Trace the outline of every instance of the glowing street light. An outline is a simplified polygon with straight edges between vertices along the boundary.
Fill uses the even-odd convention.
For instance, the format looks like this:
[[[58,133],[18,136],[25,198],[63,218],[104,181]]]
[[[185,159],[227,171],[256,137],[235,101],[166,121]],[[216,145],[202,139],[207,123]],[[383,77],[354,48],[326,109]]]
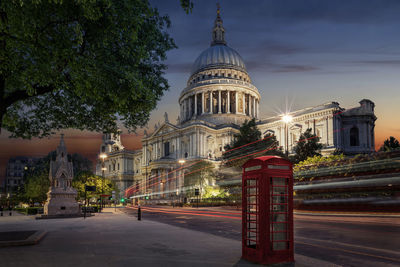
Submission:
[[[285,135],[286,141],[285,139],[286,153],[286,157],[288,157],[288,125],[291,121],[292,123],[293,118],[292,116],[288,114],[284,114],[282,117],[282,120],[285,124]]]
[[[104,165],[104,162],[107,157],[107,154],[103,153],[99,155],[99,156],[102,161],[102,169],[101,167],[102,173],[102,195],[104,195],[104,174],[105,170],[107,170]],[[103,206],[103,196],[101,196],[101,206],[100,210],[102,210]]]
[[[283,121],[287,124],[291,122],[292,122],[293,118],[291,115],[287,114],[286,114],[282,116],[282,121]]]

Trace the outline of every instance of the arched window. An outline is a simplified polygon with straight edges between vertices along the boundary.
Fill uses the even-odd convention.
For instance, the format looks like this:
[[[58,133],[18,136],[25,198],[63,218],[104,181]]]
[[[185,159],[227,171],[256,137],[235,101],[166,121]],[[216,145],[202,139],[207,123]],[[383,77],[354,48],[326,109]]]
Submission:
[[[351,128],[350,133],[350,146],[359,146],[359,132],[358,128],[354,126],[354,127]]]

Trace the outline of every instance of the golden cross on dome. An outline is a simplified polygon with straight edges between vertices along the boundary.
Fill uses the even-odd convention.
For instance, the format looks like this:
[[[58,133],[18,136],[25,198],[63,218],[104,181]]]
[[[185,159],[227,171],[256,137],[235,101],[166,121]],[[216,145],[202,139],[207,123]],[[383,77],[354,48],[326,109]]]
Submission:
[[[220,12],[220,5],[221,4],[217,3],[217,13],[219,16]]]

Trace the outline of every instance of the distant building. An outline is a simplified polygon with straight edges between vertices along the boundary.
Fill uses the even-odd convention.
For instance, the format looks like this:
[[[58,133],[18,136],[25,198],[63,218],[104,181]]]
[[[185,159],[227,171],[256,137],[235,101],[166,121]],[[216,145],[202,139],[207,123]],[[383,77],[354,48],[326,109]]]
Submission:
[[[103,173],[102,168],[104,168],[104,177],[111,180],[115,182],[118,189],[120,191],[118,197],[122,197],[124,194],[124,190],[133,184],[133,180],[134,174],[138,174],[141,173],[140,163],[141,154],[140,151],[134,151],[126,150],[122,144],[120,134],[103,134],[103,139],[102,143],[100,147],[99,155],[105,153],[107,156],[103,164],[102,160],[99,160],[96,166],[96,174],[102,177]],[[135,155],[140,155],[140,156],[135,157]]]
[[[37,160],[36,158],[26,157],[22,156],[18,156],[9,159],[6,169],[6,176],[4,182],[4,184],[5,192],[10,193],[14,192],[18,190],[18,187],[22,186],[24,183],[24,177],[25,171],[29,168],[34,165]]]
[[[338,150],[347,154],[368,153],[374,151],[374,130],[375,124],[374,103],[366,99],[361,100],[359,107],[347,110],[339,106],[338,102],[332,102],[291,112],[292,121],[286,124],[280,116],[261,118],[259,112],[261,98],[258,89],[254,86],[240,54],[228,46],[225,40],[225,30],[218,10],[212,33],[211,46],[202,52],[195,61],[185,88],[181,92],[179,99],[180,114],[176,123],[169,121],[167,112],[162,124],[156,124],[152,133],[143,135],[141,150],[131,151],[125,150],[118,135],[104,134],[100,152],[109,154],[105,164],[105,176],[117,181],[121,191],[132,185],[130,192],[134,194],[145,195],[156,198],[172,198],[184,191],[183,175],[172,171],[179,168],[178,160],[185,159],[186,164],[200,160],[207,160],[219,165],[226,144],[230,144],[242,123],[247,120],[256,119],[257,125],[263,135],[270,133],[275,135],[280,145],[291,153],[301,134],[311,127],[313,133],[320,137],[320,141],[323,145],[322,154],[328,154]],[[100,162],[97,173],[101,174]],[[269,100],[263,105],[268,105]]]

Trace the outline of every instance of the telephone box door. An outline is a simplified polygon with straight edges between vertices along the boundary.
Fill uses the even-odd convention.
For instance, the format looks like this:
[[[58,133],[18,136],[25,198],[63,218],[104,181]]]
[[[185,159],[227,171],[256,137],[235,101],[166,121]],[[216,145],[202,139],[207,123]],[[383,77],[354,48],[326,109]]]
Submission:
[[[242,190],[243,196],[243,208],[242,212],[243,214],[242,219],[244,220],[242,226],[242,233],[244,242],[243,251],[243,255],[246,255],[250,258],[261,258],[262,252],[260,249],[260,202],[261,198],[260,191],[261,175],[249,175],[244,179],[243,184]]]

